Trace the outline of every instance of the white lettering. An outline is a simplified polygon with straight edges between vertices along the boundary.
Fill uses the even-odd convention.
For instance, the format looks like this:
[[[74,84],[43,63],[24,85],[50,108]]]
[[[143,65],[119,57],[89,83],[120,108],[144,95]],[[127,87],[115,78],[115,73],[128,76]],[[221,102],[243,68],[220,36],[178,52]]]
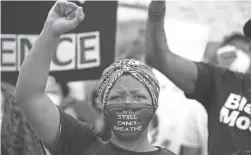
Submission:
[[[138,131],[143,130],[143,127],[142,126],[130,127],[123,127],[113,126],[114,130],[119,131],[125,132],[126,131]]]
[[[98,67],[100,64],[100,39],[99,32],[91,32],[87,33],[77,34],[77,49],[78,53],[77,66],[78,69],[83,69],[87,68]]]
[[[228,98],[225,104],[222,108],[220,112],[220,122],[227,124],[228,124],[228,126],[234,127],[234,126],[241,130],[249,130],[251,133],[251,103],[247,104],[248,100],[243,96],[237,94],[231,93]]]
[[[119,119],[132,120],[137,120],[137,119],[136,115],[118,115],[117,119],[118,118]]]
[[[62,35],[58,44],[57,49],[52,59],[50,66],[50,71],[58,71],[67,70],[71,70],[75,69],[76,54],[75,50],[76,42],[76,38],[74,34],[64,34],[66,35]]]
[[[66,70],[81,69],[92,68],[100,66],[101,62],[100,53],[100,36],[98,31],[90,32],[78,34],[64,34],[61,38],[54,56],[53,55],[52,61],[50,65],[50,71],[61,71]],[[1,34],[1,67],[2,71],[16,71],[20,70],[20,66],[35,42],[38,36],[39,35],[27,35],[23,34],[18,35],[10,34]]]
[[[247,130],[250,126],[250,119],[249,118],[244,116],[240,116],[237,120],[236,122],[236,126],[240,129],[243,130]]]
[[[17,70],[16,53],[16,37],[15,35],[7,34],[2,34],[1,39],[1,54],[0,59],[1,57],[1,67],[2,71],[13,71]]]
[[[230,110],[224,107],[223,106],[220,112],[220,122],[222,122],[226,124],[230,124],[228,125],[233,127],[237,118],[237,116],[238,116],[240,112],[238,111],[232,111],[230,114]]]
[[[242,97],[239,107],[239,110],[242,111],[243,111],[243,109],[246,103],[247,103],[247,99],[244,97]]]
[[[119,125],[123,125],[128,126],[137,125],[136,121],[118,121],[117,124]]]
[[[129,113],[130,115],[132,112],[132,110],[122,110],[122,113],[127,114]]]
[[[228,98],[225,104],[225,108],[226,107],[230,109],[234,109],[232,110],[238,109],[240,100],[241,100],[241,96],[239,95],[238,95],[231,93]]]
[[[122,115],[118,115],[117,119],[118,117],[118,119],[122,119],[121,116]]]
[[[251,115],[251,104],[247,104],[244,109],[244,110],[247,114]]]

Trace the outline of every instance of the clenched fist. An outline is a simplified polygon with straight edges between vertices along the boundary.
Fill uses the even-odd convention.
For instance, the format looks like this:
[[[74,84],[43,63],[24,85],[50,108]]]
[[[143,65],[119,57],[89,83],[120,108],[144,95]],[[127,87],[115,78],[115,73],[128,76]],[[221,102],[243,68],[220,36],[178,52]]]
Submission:
[[[53,35],[58,36],[75,28],[83,21],[84,17],[84,15],[82,7],[77,6],[75,3],[69,2],[65,0],[58,0],[51,9],[48,14],[48,16],[46,20],[44,28],[48,30]]]
[[[166,4],[165,0],[152,0],[149,6],[149,10],[150,9],[155,12],[159,12],[163,10],[164,9]]]

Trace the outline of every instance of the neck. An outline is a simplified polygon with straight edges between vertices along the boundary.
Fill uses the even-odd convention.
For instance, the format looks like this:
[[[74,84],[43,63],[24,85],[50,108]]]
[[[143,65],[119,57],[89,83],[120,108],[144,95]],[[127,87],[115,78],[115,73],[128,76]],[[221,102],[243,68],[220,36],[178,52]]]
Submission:
[[[123,149],[135,152],[147,152],[157,150],[157,148],[152,146],[150,143],[149,143],[146,130],[146,131],[142,132],[142,134],[137,137],[139,138],[134,137],[133,139],[127,140],[129,139],[124,139],[117,136],[112,131],[111,142],[115,145]]]

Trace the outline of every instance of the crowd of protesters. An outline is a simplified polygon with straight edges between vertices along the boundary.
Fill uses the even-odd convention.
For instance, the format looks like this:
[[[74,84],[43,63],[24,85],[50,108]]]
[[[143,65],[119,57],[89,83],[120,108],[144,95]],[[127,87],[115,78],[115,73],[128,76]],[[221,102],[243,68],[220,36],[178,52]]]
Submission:
[[[21,70],[22,74],[17,83],[18,90],[15,97],[15,86],[1,81],[1,153],[5,155],[28,155],[63,154],[86,153],[117,154],[122,153],[126,155],[145,152],[151,155],[173,154],[182,155],[251,155],[251,101],[251,19],[244,27],[244,33],[231,33],[223,39],[213,58],[208,62],[194,62],[178,56],[169,49],[164,28],[164,23],[166,8],[164,1],[152,1],[149,6],[146,27],[144,31],[140,30],[139,35],[128,53],[124,58],[125,60],[114,65],[122,64],[119,72],[126,71],[133,76],[134,72],[127,71],[123,66],[123,62],[130,67],[134,67],[126,60],[133,59],[142,61],[151,69],[151,73],[142,68],[139,79],[145,74],[153,79],[148,89],[153,89],[154,93],[150,92],[151,99],[158,95],[158,108],[151,120],[149,127],[146,127],[148,139],[151,145],[142,145],[143,150],[138,151],[129,149],[126,142],[120,142],[130,139],[136,139],[128,134],[115,132],[111,123],[112,119],[106,109],[105,94],[104,89],[115,83],[104,83],[104,77],[111,80],[119,74],[115,71],[105,70],[100,83],[96,83],[93,87],[90,101],[81,101],[69,95],[71,90],[67,83],[57,83],[56,79],[43,75],[47,80],[44,91],[49,100],[56,105],[53,109],[57,111],[60,127],[59,132],[50,135],[56,135],[52,141],[41,131],[50,125],[48,117],[44,117],[35,124],[31,118],[29,125],[26,117],[33,117],[32,109],[38,110],[40,106],[34,107],[29,107],[29,103],[20,106],[18,102],[35,102],[48,101],[47,99],[35,100],[22,99],[26,95],[33,95],[29,90],[21,92],[23,88],[32,90],[29,86],[23,87],[25,68]],[[72,140],[70,136],[78,137],[82,135],[75,135],[75,130],[79,130],[87,140]],[[84,19],[77,7],[78,12],[72,24],[78,24]],[[65,7],[74,8],[70,2],[64,2]],[[144,48],[145,52],[130,52],[141,48]],[[159,89],[153,84],[156,78],[159,84]],[[74,119],[84,123],[79,125],[70,119]],[[36,81],[38,87],[42,86],[41,81]],[[89,146],[84,146],[84,150],[80,150],[82,143]],[[39,49],[34,48],[34,53],[38,53]],[[97,132],[101,140],[96,140]],[[110,76],[105,77],[109,72],[113,72]],[[94,131],[89,128],[85,124],[93,127]],[[42,47],[43,40],[42,35],[40,39]],[[23,109],[24,107],[29,108],[30,112]],[[73,29],[68,22],[68,29]],[[59,16],[67,16],[59,12]],[[167,149],[168,151],[160,149],[159,147]],[[45,112],[39,114],[46,115],[46,110]],[[44,110],[50,106],[41,108]],[[137,137],[137,133],[131,133]],[[67,144],[73,142],[79,144]],[[154,109],[156,105],[152,103]],[[119,136],[124,137],[119,140]],[[73,126],[71,128],[65,125]]]

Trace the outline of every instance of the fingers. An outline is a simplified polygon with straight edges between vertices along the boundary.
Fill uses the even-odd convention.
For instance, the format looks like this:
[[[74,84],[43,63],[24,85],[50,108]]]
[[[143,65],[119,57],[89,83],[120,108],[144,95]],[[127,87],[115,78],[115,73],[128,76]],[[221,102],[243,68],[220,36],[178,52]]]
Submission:
[[[74,11],[76,9],[73,10],[71,7],[67,6],[63,13],[65,15],[63,16],[67,16],[66,17],[70,15],[70,13]]]
[[[75,10],[75,15],[74,19],[72,19],[73,24],[72,22],[72,24],[76,26],[81,22],[82,22],[85,16],[83,12],[83,8],[82,7],[78,7],[76,11]]]
[[[65,8],[65,4],[63,3],[62,3],[59,8],[59,12],[58,12],[61,17],[65,16],[64,15]],[[60,3],[59,2],[59,4],[60,4]]]
[[[66,1],[67,0],[58,0],[55,5],[55,11],[62,17],[68,17],[72,12],[76,12],[75,11],[78,7],[75,3]]]
[[[71,2],[68,2],[63,5],[65,5],[64,16],[66,16],[66,17],[70,15],[70,13],[75,11],[78,7],[75,3]]]
[[[75,10],[71,11],[70,14],[65,18],[68,20],[72,20],[75,16]]]
[[[54,12],[59,12],[60,6],[59,2],[60,3],[61,2],[57,1],[52,8],[54,8],[52,10],[56,11]]]

